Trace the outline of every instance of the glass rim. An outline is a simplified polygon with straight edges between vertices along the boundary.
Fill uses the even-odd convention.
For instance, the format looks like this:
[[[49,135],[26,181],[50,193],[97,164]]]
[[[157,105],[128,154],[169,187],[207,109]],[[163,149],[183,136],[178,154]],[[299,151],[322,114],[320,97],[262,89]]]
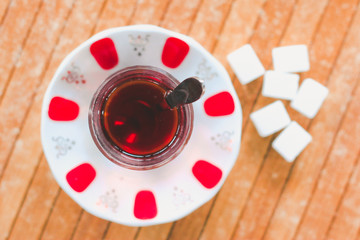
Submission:
[[[145,170],[157,168],[169,162],[179,155],[188,141],[191,135],[193,127],[193,122],[194,114],[192,104],[187,104],[177,108],[179,118],[178,123],[178,127],[172,141],[165,147],[153,154],[147,155],[135,155],[116,149],[112,143],[106,138],[101,125],[101,112],[104,101],[114,88],[128,81],[133,76],[141,76],[142,78],[157,82],[161,86],[170,90],[174,89],[180,82],[169,73],[159,68],[151,66],[136,65],[134,66],[124,68],[110,75],[97,89],[92,98],[89,109],[88,118],[88,122],[91,135],[97,147],[106,158],[118,165],[129,169],[138,170]]]

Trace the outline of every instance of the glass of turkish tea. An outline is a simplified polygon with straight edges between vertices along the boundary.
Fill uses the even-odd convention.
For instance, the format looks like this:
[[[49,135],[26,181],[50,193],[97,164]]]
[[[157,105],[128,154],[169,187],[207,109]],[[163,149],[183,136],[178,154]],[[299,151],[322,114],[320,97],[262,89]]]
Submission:
[[[193,109],[191,103],[170,109],[165,99],[166,95],[177,86],[180,82],[164,70],[150,66],[133,66],[121,70],[108,77],[100,86],[95,93],[90,105],[89,116],[89,126],[92,137],[96,145],[103,155],[114,163],[126,168],[138,170],[144,170],[156,168],[165,164],[174,159],[183,149],[190,137],[193,126]]]

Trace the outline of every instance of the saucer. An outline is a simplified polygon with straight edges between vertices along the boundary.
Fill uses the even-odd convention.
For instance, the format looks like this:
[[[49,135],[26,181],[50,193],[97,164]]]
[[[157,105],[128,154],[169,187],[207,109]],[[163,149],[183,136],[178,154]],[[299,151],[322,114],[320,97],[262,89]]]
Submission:
[[[189,214],[211,199],[220,189],[233,166],[239,154],[242,119],[241,106],[228,74],[222,65],[198,43],[190,37],[158,27],[149,25],[135,25],[110,29],[99,33],[83,43],[65,58],[56,72],[47,90],[43,101],[41,121],[41,136],[44,152],[53,175],[60,186],[74,201],[91,214],[110,221],[131,226],[145,226],[170,222],[181,218]],[[133,65],[148,65],[160,68],[168,72],[180,81],[191,76],[197,76],[205,81],[205,93],[202,98],[193,104],[194,112],[194,122],[192,134],[183,151],[172,161],[158,168],[144,171],[130,170],[114,164],[102,155],[93,141],[88,125],[88,112],[92,97],[99,85],[109,76],[119,70]]]

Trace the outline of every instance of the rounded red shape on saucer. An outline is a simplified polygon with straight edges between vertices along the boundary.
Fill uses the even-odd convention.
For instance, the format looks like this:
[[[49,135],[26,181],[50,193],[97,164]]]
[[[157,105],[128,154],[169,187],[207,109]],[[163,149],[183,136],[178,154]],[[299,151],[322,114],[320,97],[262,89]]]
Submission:
[[[78,117],[80,108],[79,109],[79,105],[75,102],[61,97],[53,97],[50,102],[49,106],[48,113],[49,118],[55,121],[69,121],[74,120]]]
[[[229,115],[233,113],[235,109],[235,106],[233,98],[229,92],[225,91],[214,95],[208,98],[204,103],[204,108],[207,115],[216,117],[217,116],[224,116]]]
[[[66,178],[67,181],[72,189],[77,192],[83,192],[91,183],[95,178],[96,174],[96,172],[94,168],[89,163],[85,163],[76,167],[67,173]]]
[[[107,70],[111,69],[117,65],[119,61],[117,52],[113,40],[109,38],[103,38],[93,43],[90,47],[90,51],[93,56],[97,62],[103,69]]]
[[[154,194],[151,191],[145,190],[138,192],[135,198],[134,209],[134,216],[139,219],[150,219],[154,218],[157,214],[157,207],[155,198]]]
[[[170,68],[175,68],[179,66],[183,61],[188,53],[190,48],[188,44],[185,42],[177,38],[171,37],[169,37],[166,41],[163,49],[162,56],[162,61],[164,65]]]
[[[222,176],[222,172],[219,168],[212,164],[208,162],[203,160],[198,160],[194,165],[192,169],[193,174],[200,183],[205,187],[209,189],[210,189],[216,186],[220,180]]]

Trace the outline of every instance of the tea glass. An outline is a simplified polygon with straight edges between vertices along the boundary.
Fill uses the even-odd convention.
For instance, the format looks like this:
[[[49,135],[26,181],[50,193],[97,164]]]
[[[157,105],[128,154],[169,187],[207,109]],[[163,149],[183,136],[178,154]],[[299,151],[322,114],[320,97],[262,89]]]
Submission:
[[[119,148],[107,135],[102,123],[103,120],[102,115],[104,106],[110,94],[118,87],[131,81],[148,81],[156,84],[164,89],[168,92],[174,89],[180,82],[170,74],[160,68],[149,66],[131,66],[118,71],[110,76],[99,86],[92,99],[90,106],[88,118],[91,135],[96,145],[103,155],[117,165],[134,170],[145,170],[157,168],[169,162],[179,155],[190,138],[193,126],[193,122],[194,114],[192,104],[187,104],[176,108],[178,117],[177,128],[175,134],[170,143],[160,150],[150,154],[140,155],[132,154]]]

